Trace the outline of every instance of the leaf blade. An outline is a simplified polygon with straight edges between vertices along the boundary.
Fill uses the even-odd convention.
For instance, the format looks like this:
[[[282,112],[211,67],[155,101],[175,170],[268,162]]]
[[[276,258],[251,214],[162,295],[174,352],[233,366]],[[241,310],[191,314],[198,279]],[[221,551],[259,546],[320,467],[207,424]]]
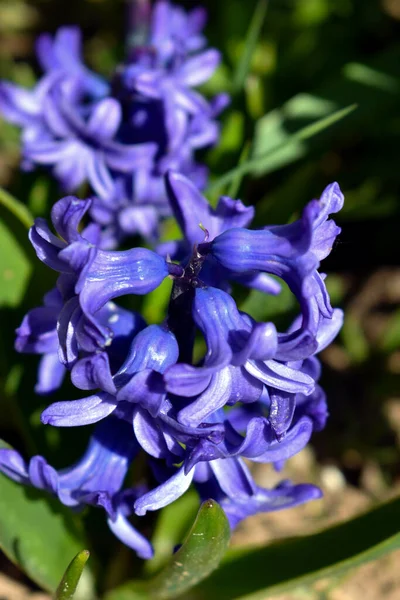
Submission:
[[[259,0],[254,12],[248,31],[245,42],[244,51],[239,62],[234,76],[233,85],[233,90],[236,94],[243,86],[249,71],[253,54],[264,23],[269,0]]]
[[[34,220],[32,215],[27,207],[18,200],[12,196],[9,192],[0,187],[0,204],[2,205],[10,212],[28,229],[33,225]]]
[[[212,600],[262,600],[270,595],[285,592],[301,585],[309,584],[321,578],[339,574],[364,563],[378,558],[391,551],[400,548],[400,533],[398,524],[400,519],[400,497],[351,520],[310,535],[276,542],[260,549],[240,550],[231,553],[230,557],[222,564],[219,570],[193,590],[193,598]]]
[[[55,600],[73,600],[78,584],[80,580],[86,563],[89,558],[90,554],[88,550],[81,550],[72,560],[68,566],[64,574],[56,591]]]
[[[180,549],[171,557],[168,563],[154,578],[144,582],[130,582],[113,591],[106,596],[106,600],[163,600],[174,599],[186,592],[217,568],[228,546],[230,537],[230,530],[228,521],[222,508],[213,500],[208,500],[202,504],[192,527]]]
[[[18,484],[0,473],[0,547],[10,560],[18,566],[34,581],[45,590],[52,592],[56,590],[65,569],[65,560],[77,554],[85,544],[81,529],[73,517],[71,512],[54,499],[33,488],[29,488]],[[9,446],[0,440],[1,449]]]
[[[295,154],[295,158],[299,158],[298,151],[298,146],[299,142],[309,139],[347,116],[357,108],[357,104],[353,104],[343,109],[341,109],[301,129],[280,143],[273,147],[261,156],[249,159],[237,167],[229,171],[209,186],[208,192],[212,193],[230,183],[238,177],[242,177],[255,172],[266,174],[269,170],[268,160],[273,164],[274,156],[291,149]]]

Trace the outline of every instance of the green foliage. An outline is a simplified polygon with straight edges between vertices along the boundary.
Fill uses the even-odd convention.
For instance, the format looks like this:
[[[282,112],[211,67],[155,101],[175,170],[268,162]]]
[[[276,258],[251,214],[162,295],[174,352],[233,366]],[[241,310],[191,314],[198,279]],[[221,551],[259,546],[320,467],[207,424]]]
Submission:
[[[28,229],[33,223],[33,218],[26,206],[20,202],[10,194],[4,190],[5,189],[0,188],[0,204],[2,205],[9,211]]]
[[[19,305],[25,293],[31,271],[31,264],[29,259],[16,234],[8,227],[6,222],[0,220],[0,307],[13,307]]]
[[[229,171],[216,181],[211,184],[209,188],[211,192],[218,190],[238,177],[248,174],[266,174],[292,161],[301,156],[303,152],[300,145],[302,141],[311,138],[345,117],[356,109],[357,105],[351,105],[313,123],[288,136],[283,140],[279,139],[278,135],[274,138],[270,131],[267,137],[271,140],[269,149],[264,151],[261,155],[245,161],[236,168]]]
[[[88,550],[81,550],[72,560],[68,566],[56,591],[55,600],[72,600],[73,598],[77,599],[76,591],[79,583],[86,563],[89,558],[90,554]],[[87,589],[85,592],[87,599]]]
[[[268,4],[268,0],[258,0],[244,45],[244,49],[236,69],[233,84],[233,91],[236,92],[242,88],[249,73],[252,60],[265,18]]]
[[[146,573],[152,574],[161,568],[170,558],[173,553],[174,549],[184,538],[186,533],[189,529],[197,513],[199,502],[197,494],[192,489],[174,502],[166,507],[162,510],[157,522],[152,539],[155,554],[154,558],[146,563],[145,567]]]
[[[46,494],[32,488],[28,488],[14,482],[0,474],[0,547],[9,558],[23,569],[26,574],[40,586],[51,592],[55,591],[60,581],[65,568],[65,564],[68,559],[76,555],[85,544],[83,531],[74,518],[71,511]],[[91,585],[89,572],[87,572],[85,586],[86,592],[91,592]],[[91,596],[89,593],[84,600],[90,600]],[[0,447],[8,447],[3,442]]]
[[[214,500],[207,500],[202,504],[195,521],[188,535],[179,550],[172,556],[164,568],[150,580],[143,582],[132,582],[116,589],[106,596],[106,600],[160,600],[175,599],[208,576],[217,568],[225,553],[230,539],[230,528],[224,512]]]
[[[400,499],[396,499],[349,521],[312,535],[289,539],[273,543],[262,548],[248,549],[239,549],[231,552],[218,571],[194,590],[190,598],[197,600],[263,600],[271,595],[291,590],[300,585],[313,582],[318,579],[339,574],[400,548],[400,535],[398,526],[400,515]]]

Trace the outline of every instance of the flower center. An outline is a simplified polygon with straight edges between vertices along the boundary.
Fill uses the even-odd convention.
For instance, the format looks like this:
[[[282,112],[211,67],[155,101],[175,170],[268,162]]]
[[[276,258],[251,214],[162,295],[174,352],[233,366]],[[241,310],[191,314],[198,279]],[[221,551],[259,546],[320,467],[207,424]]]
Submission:
[[[168,327],[174,334],[177,340],[180,350],[179,361],[191,364],[195,334],[195,325],[192,312],[195,295],[195,289],[199,287],[205,287],[204,283],[198,278],[206,256],[200,255],[195,244],[191,256],[185,268],[178,265],[171,265],[170,274],[174,281],[169,304],[167,320]]]

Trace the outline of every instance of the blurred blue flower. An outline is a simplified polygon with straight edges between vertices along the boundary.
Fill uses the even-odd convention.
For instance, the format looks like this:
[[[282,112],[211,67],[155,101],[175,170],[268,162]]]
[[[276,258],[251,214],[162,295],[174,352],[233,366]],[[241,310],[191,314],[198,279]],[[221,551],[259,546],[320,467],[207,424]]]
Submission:
[[[64,82],[59,82],[43,100],[44,118],[47,128],[43,136],[37,136],[31,141],[26,141],[23,150],[25,158],[31,163],[51,166],[54,174],[67,192],[76,191],[82,183],[88,181],[95,193],[104,196],[113,192],[113,174],[130,173],[139,168],[151,167],[156,148],[153,144],[122,144],[116,141],[116,134],[122,119],[120,104],[115,99],[107,98],[99,101],[86,111],[84,118],[64,90]]]
[[[200,189],[206,186],[208,174],[206,167],[195,162],[195,152],[199,149],[214,145],[220,136],[217,118],[229,101],[224,93],[209,101],[192,89],[209,79],[220,61],[220,54],[214,49],[204,49],[205,39],[201,33],[205,20],[204,10],[198,9],[188,12],[165,1],[161,0],[155,4],[147,37],[140,46],[132,48],[124,64],[118,66],[109,82],[89,70],[82,62],[81,35],[77,27],[61,27],[54,37],[44,33],[37,41],[37,56],[45,74],[32,91],[7,82],[0,82],[0,112],[9,120],[22,128],[22,145],[23,167],[30,170],[39,165],[47,166],[66,192],[75,192],[87,182],[96,196],[90,212],[90,217],[102,227],[102,249],[116,248],[127,236],[139,234],[154,243],[157,239],[159,220],[171,213],[162,176],[171,168],[187,175]]]

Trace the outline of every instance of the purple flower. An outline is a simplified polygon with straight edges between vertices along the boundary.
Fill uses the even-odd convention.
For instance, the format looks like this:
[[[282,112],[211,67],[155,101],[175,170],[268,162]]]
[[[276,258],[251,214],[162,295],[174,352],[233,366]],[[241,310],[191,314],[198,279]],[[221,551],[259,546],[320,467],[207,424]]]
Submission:
[[[256,486],[245,464],[241,461],[232,459],[224,461],[218,460],[209,463],[195,479],[195,483],[202,500],[211,497],[215,498],[225,511],[232,531],[241,521],[249,516],[264,512],[271,512],[291,508],[307,502],[321,498],[322,494],[319,488],[310,484],[293,484],[289,481],[283,481],[274,488],[270,490]],[[208,477],[204,482],[204,471],[208,468],[210,472]]]
[[[30,353],[42,355],[39,366],[37,384],[35,388],[36,393],[44,395],[51,393],[60,387],[66,373],[66,368],[59,358],[59,346],[60,342],[57,330],[58,321],[64,303],[61,295],[56,287],[45,296],[43,306],[29,311],[16,331],[15,349],[22,353]],[[124,309],[109,301],[97,314],[100,323],[103,328],[109,328],[112,341],[106,350],[113,369],[117,370],[124,361],[131,341],[136,333],[146,325],[139,314]]]
[[[57,75],[50,75],[43,79],[31,90],[27,90],[12,83],[0,81],[0,111],[5,119],[23,129],[22,143],[33,142],[37,139],[43,139],[48,135],[46,125],[43,116],[43,102],[49,91],[57,79]]]
[[[173,213],[183,233],[183,240],[164,243],[157,248],[161,255],[169,255],[175,260],[189,260],[193,247],[204,242],[204,238],[212,240],[216,238],[221,234],[235,228],[249,226],[254,216],[254,208],[245,206],[240,200],[234,200],[226,196],[220,197],[217,207],[213,209],[191,181],[182,174],[170,171],[166,177],[166,188]],[[202,268],[202,279],[206,284],[218,287],[230,291],[230,281],[236,281],[248,286],[274,295],[279,293],[281,288],[278,282],[265,273],[256,273],[253,269],[238,273],[224,267],[209,254]]]
[[[47,135],[24,144],[24,156],[33,163],[51,166],[55,175],[67,192],[75,191],[83,182],[88,181],[95,192],[101,196],[108,196],[113,190],[113,173],[129,173],[138,168],[150,167],[156,150],[155,146],[148,144],[124,145],[115,140],[122,118],[121,107],[116,99],[106,98],[94,104],[84,117],[79,108],[68,96],[61,81],[44,99],[44,117],[48,130]]]
[[[30,232],[30,239],[40,260],[53,269],[61,273],[57,283],[57,287],[61,295],[63,306],[57,318],[57,328],[59,343],[59,356],[65,365],[71,367],[78,359],[80,350],[91,352],[107,347],[112,343],[113,329],[107,319],[107,309],[102,319],[100,311],[112,300],[124,294],[146,294],[156,288],[169,273],[168,266],[165,260],[153,252],[144,248],[136,248],[122,252],[112,252],[100,250],[96,244],[97,232],[89,226],[80,234],[77,229],[81,220],[90,206],[90,200],[79,200],[73,197],[66,197],[55,204],[52,210],[52,220],[56,231],[60,238],[51,233],[45,220],[37,219]]]
[[[31,353],[43,355],[39,364],[38,379],[35,389],[36,393],[41,394],[47,394],[52,392],[60,387],[64,378],[66,370],[58,358],[58,349],[57,322],[58,316],[63,306],[63,301],[61,296],[57,289],[53,289],[45,295],[43,307],[36,308],[28,312],[24,318],[20,326],[16,331],[15,349],[19,352],[24,353]]]
[[[222,425],[202,422],[199,427],[191,425],[187,426],[177,421],[175,411],[167,394],[162,375],[169,366],[177,362],[179,350],[175,336],[165,327],[151,325],[136,335],[124,363],[114,375],[111,373],[108,356],[104,353],[82,359],[75,364],[71,374],[72,382],[81,389],[99,391],[88,397],[72,401],[57,402],[49,406],[42,414],[42,422],[61,427],[79,426],[100,421],[115,411],[119,416],[132,423],[134,432],[139,443],[147,453],[156,458],[164,458],[173,464],[182,454],[182,444],[196,444],[198,439],[207,438],[218,442],[221,438]]]
[[[211,76],[220,60],[219,53],[212,49],[204,49],[205,40],[201,33],[205,19],[203,8],[187,12],[162,0],[155,5],[148,34],[142,46],[134,48],[126,63],[117,67],[110,84],[88,69],[82,62],[81,33],[76,27],[61,27],[53,37],[45,33],[37,40],[37,56],[45,74],[32,92],[6,82],[0,83],[0,109],[6,118],[23,129],[23,166],[29,170],[40,164],[49,167],[65,191],[73,193],[86,181],[97,196],[90,215],[103,229],[102,248],[115,248],[128,236],[139,234],[154,243],[158,236],[159,220],[170,214],[163,178],[168,169],[178,170],[188,176],[202,189],[207,183],[208,172],[204,165],[196,163],[194,154],[198,149],[215,144],[219,137],[218,116],[229,101],[224,93],[209,101],[192,88],[203,83]],[[142,31],[142,23],[137,23],[138,31]]]
[[[340,230],[333,221],[328,220],[330,214],[339,211],[343,204],[343,196],[338,185],[334,183],[326,188],[319,201],[314,200],[307,205],[301,218],[290,225],[267,227],[261,230],[251,230],[237,227],[224,231],[212,241],[200,244],[198,250],[200,254],[209,255],[225,268],[239,275],[247,275],[251,270],[258,275],[273,274],[284,280],[296,296],[301,308],[303,317],[301,326],[295,331],[280,335],[277,357],[280,361],[304,359],[316,350],[318,329],[326,319],[331,320],[333,312],[322,277],[317,270],[321,260],[328,255]]]
[[[34,456],[27,464],[18,452],[10,449],[0,449],[0,471],[18,483],[29,485],[48,492],[57,497],[65,505],[81,510],[86,505],[101,507],[106,511],[108,525],[115,535],[124,543],[136,551],[141,558],[148,559],[153,556],[152,546],[129,522],[127,518],[133,511],[133,503],[143,490],[137,489],[122,490],[123,483],[131,463],[139,449],[129,426],[123,421],[111,417],[98,426],[90,440],[88,447],[82,459],[70,467],[57,471],[40,456]]]
[[[131,348],[135,361],[128,357],[118,373],[109,369],[107,356],[94,357],[89,354],[107,345],[106,332],[93,317],[108,299],[128,293],[140,293],[134,257],[141,256],[142,249],[112,253],[98,250],[76,235],[76,215],[70,207],[59,206],[53,217],[55,224],[63,223],[61,234],[72,243],[56,255],[78,271],[73,296],[68,301],[59,319],[59,332],[63,361],[71,366],[76,363],[72,374],[75,385],[83,389],[100,390],[92,396],[72,402],[55,403],[43,413],[44,422],[60,426],[84,425],[104,418],[115,410],[121,411],[123,403],[130,404],[127,419],[134,419],[137,411],[145,411],[158,422],[153,426],[164,432],[167,421],[176,442],[195,448],[199,436],[197,429],[210,423],[219,409],[239,402],[264,404],[269,412],[269,427],[278,440],[282,440],[292,424],[298,395],[305,398],[315,392],[317,376],[309,369],[307,360],[335,336],[341,325],[341,311],[331,312],[326,316],[318,314],[314,330],[297,321],[287,333],[278,334],[272,323],[257,323],[247,315],[239,312],[231,296],[218,288],[206,286],[203,281],[204,266],[212,256],[213,247],[222,236],[242,231],[228,226],[247,222],[249,211],[240,203],[227,199],[222,200],[217,211],[211,211],[201,198],[194,206],[200,210],[191,221],[185,193],[194,193],[184,178],[170,174],[169,184],[174,183],[173,198],[184,197],[175,210],[188,240],[196,241],[197,230],[194,225],[200,213],[208,219],[211,232],[216,234],[215,242],[200,243],[184,267],[179,265],[168,265],[160,258],[160,267],[152,266],[155,255],[147,251],[150,262],[146,277],[154,287],[170,272],[175,281],[165,327],[151,326],[137,335]],[[317,201],[306,209],[304,217],[291,225],[254,232],[256,236],[277,236],[284,259],[288,254],[294,263],[312,254],[313,242],[324,243],[322,228],[326,226]],[[191,359],[194,332],[196,328],[203,334],[207,349],[204,359],[196,366]],[[147,366],[147,361],[152,355],[164,357],[163,367]],[[163,440],[153,455],[159,457],[166,453]],[[90,355],[78,363],[78,346]],[[73,230],[67,224],[72,214],[75,226]],[[139,347],[146,348],[147,354],[137,353]],[[129,267],[125,267],[125,258],[129,254]],[[82,327],[82,310],[87,319]],[[262,447],[261,456],[266,452],[264,439]],[[319,277],[314,264],[314,277]],[[328,235],[333,228],[328,224]]]
[[[206,11],[201,7],[195,8],[188,12],[179,6],[174,6],[167,0],[158,0],[154,7],[151,21],[150,42],[153,47],[157,49],[158,54],[163,61],[167,62],[176,56],[189,54],[201,50],[206,44],[206,40],[202,34],[203,29],[206,21]]]
[[[79,79],[84,84],[85,92],[92,96],[101,98],[107,95],[109,86],[105,80],[90,70],[84,65],[82,55],[82,39],[81,32],[78,27],[70,26],[62,26],[53,37],[46,33],[39,36],[36,43],[36,52],[39,63],[43,70],[48,73],[61,72]]]
[[[234,529],[240,521],[248,516],[262,512],[269,512],[292,507],[321,497],[321,492],[316,486],[308,484],[293,485],[288,481],[284,481],[272,490],[267,490],[256,485],[247,467],[241,459],[233,458],[221,460],[213,460],[198,465],[186,475],[183,466],[173,473],[165,473],[162,483],[157,487],[138,498],[134,506],[136,514],[142,516],[148,511],[158,510],[179,498],[189,487],[193,480],[202,500],[213,497],[220,503],[227,515],[231,528]]]
[[[90,393],[82,398],[50,404],[42,413],[42,423],[60,427],[83,426],[103,421],[104,432],[121,422],[128,427],[134,444],[145,452],[159,485],[148,491],[122,490],[115,483],[109,496],[103,494],[104,482],[94,479],[87,496],[74,489],[74,500],[96,504],[100,496],[111,519],[111,527],[122,540],[119,523],[126,527],[125,515],[157,510],[176,500],[194,482],[202,498],[210,494],[224,506],[232,527],[248,515],[292,506],[320,497],[320,491],[313,485],[295,485],[285,481],[270,491],[256,485],[243,461],[270,463],[277,471],[307,444],[314,430],[323,429],[327,415],[326,397],[319,385],[320,367],[315,355],[331,342],[342,326],[343,312],[331,308],[322,276],[318,273],[319,261],[326,256],[339,230],[327,217],[339,209],[343,198],[336,184],[327,188],[321,199],[307,205],[301,218],[290,225],[270,227],[254,231],[246,228],[254,212],[238,201],[223,197],[214,211],[182,175],[169,173],[167,180],[169,197],[185,239],[170,244],[176,263],[167,262],[161,254],[169,249],[159,248],[160,255],[144,248],[110,252],[99,247],[99,227],[78,228],[91,203],[66,197],[53,207],[52,220],[58,236],[54,235],[43,220],[37,220],[29,235],[40,260],[60,273],[56,291],[45,298],[45,306],[28,314],[18,331],[17,347],[53,357],[57,349],[62,362],[71,370],[71,381],[76,387]],[[257,277],[261,277],[260,289],[268,290],[269,272],[286,281],[300,302],[301,314],[286,332],[277,332],[273,323],[260,323],[238,309],[229,291],[231,280],[257,287]],[[167,275],[174,280],[165,321],[144,327],[131,313],[117,309],[112,300],[130,294],[142,295],[157,288]],[[70,502],[59,494],[58,474],[43,462],[47,479],[33,481]],[[193,361],[194,340],[199,333],[203,338],[206,350],[201,360]],[[25,482],[29,468],[25,464],[21,481]]]

